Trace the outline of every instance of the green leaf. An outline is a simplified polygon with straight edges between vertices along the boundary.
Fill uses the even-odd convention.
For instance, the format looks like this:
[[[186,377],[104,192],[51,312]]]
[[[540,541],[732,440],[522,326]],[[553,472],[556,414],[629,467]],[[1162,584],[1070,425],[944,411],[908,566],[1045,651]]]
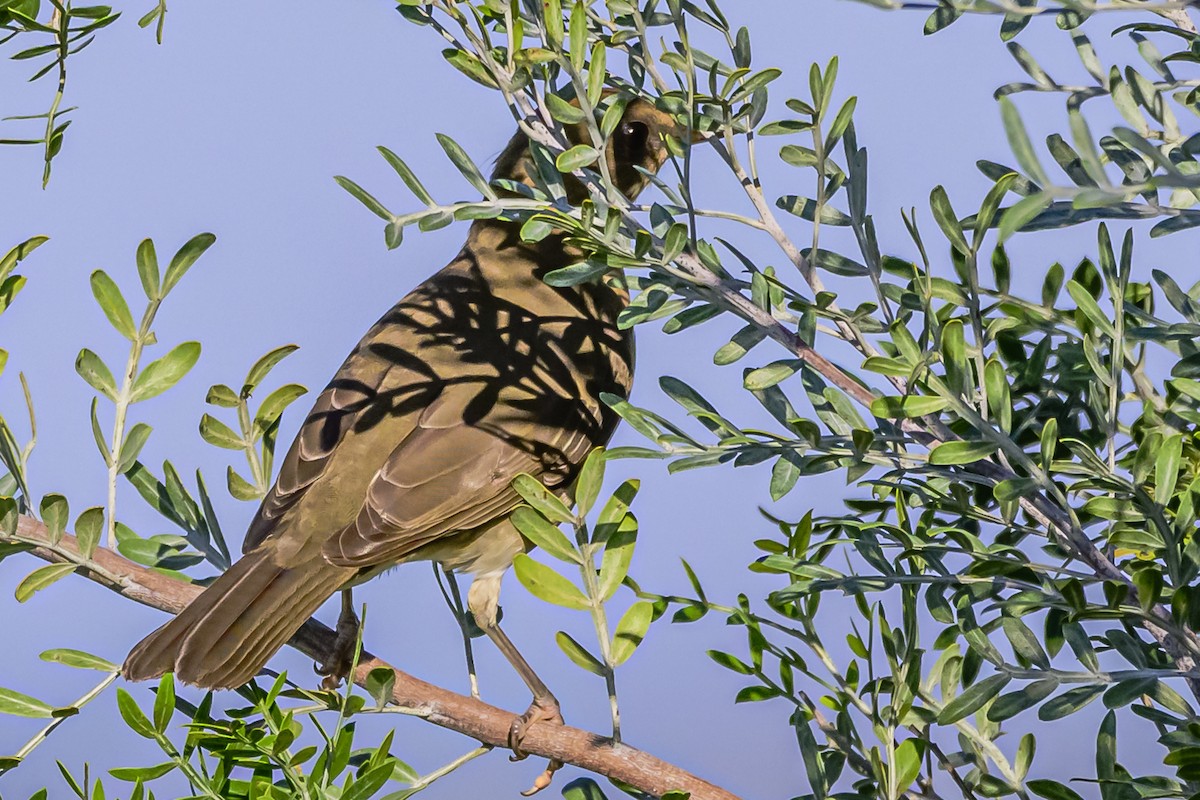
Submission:
[[[938,723],[942,725],[948,725],[965,718],[980,709],[988,702],[997,696],[1002,689],[1010,682],[1011,676],[1004,674],[997,674],[984,679],[968,687],[964,692],[953,699],[943,707],[937,718]]]
[[[1103,704],[1110,709],[1120,708],[1152,692],[1157,680],[1151,676],[1120,681],[1110,686],[1103,695]]]
[[[548,93],[545,97],[546,107],[554,118],[565,125],[573,125],[583,122],[587,116],[579,106],[571,103],[556,94]]]
[[[961,10],[952,6],[938,6],[930,15],[926,20],[923,29],[924,35],[928,36],[944,29],[961,17],[965,13]]]
[[[588,26],[585,6],[581,0],[577,0],[571,10],[569,26],[569,56],[571,64],[577,73],[582,72],[586,58],[588,38]]]
[[[968,441],[948,441],[938,445],[929,452],[929,463],[940,466],[970,464],[990,456],[998,449],[998,444],[990,442]]]
[[[897,748],[892,766],[895,776],[895,785],[902,790],[908,789],[916,779],[920,772],[922,766],[921,755],[915,739],[904,739]]]
[[[1082,285],[1073,279],[1067,282],[1068,292],[1079,308],[1098,330],[1111,339],[1115,339],[1116,335],[1115,329],[1107,314],[1103,312],[1090,292]]]
[[[103,270],[95,270],[91,276],[91,286],[93,294],[105,315],[116,330],[128,340],[133,341],[137,338],[137,332],[134,321],[127,304],[119,288],[111,278]]]
[[[235,408],[239,403],[239,398],[237,393],[232,390],[228,385],[221,384],[211,386],[204,401],[208,404],[226,408]]]
[[[591,604],[587,597],[570,581],[552,569],[522,553],[516,556],[513,564],[514,572],[518,580],[531,594],[547,602],[573,609],[582,610],[590,608]]]
[[[397,248],[402,244],[403,238],[403,224],[396,221],[390,221],[385,227],[385,244],[388,250],[393,250]]]
[[[797,145],[785,145],[780,150],[779,155],[784,162],[790,165],[803,168],[815,166],[819,160],[816,152],[810,148]]]
[[[652,603],[645,601],[637,601],[627,610],[618,623],[613,639],[611,653],[614,666],[618,666],[624,663],[633,653],[643,640],[653,618],[654,609]]]
[[[735,697],[735,703],[754,702],[760,702],[781,696],[781,691],[775,688],[766,686],[748,686],[740,690]]]
[[[393,693],[396,677],[394,670],[386,667],[378,667],[370,671],[365,682],[365,687],[369,695],[375,699],[377,708],[382,709],[391,701]]]
[[[572,662],[591,673],[602,677],[607,671],[605,665],[568,634],[562,631],[558,631],[555,637],[556,643]]]
[[[169,725],[171,718],[174,713],[176,702],[173,676],[170,672],[162,676],[156,691],[155,702],[153,708],[153,720],[154,728],[160,733],[164,733]]]
[[[777,502],[793,489],[802,473],[801,463],[801,457],[793,451],[787,450],[776,461],[772,469],[769,489],[772,500]]]
[[[177,768],[177,764],[172,761],[149,767],[114,768],[109,770],[109,774],[119,780],[131,782],[146,782],[159,778]]]
[[[122,474],[130,469],[136,461],[152,430],[148,424],[139,422],[132,427],[121,446],[120,455],[120,460],[118,464],[118,472]]]
[[[255,438],[260,437],[269,428],[276,423],[286,408],[296,400],[307,393],[307,389],[303,386],[298,384],[285,384],[272,392],[262,401],[254,420]]]
[[[1050,206],[1053,201],[1053,196],[1048,192],[1039,192],[1023,198],[1015,204],[1004,210],[998,226],[998,238],[1000,243],[1004,243],[1015,233],[1022,229]]]
[[[611,268],[602,262],[596,261],[587,261],[549,271],[543,277],[543,281],[551,286],[560,287],[570,287],[593,281],[609,272]]]
[[[578,516],[583,517],[587,515],[593,506],[598,496],[604,478],[606,461],[604,448],[594,448],[586,459],[577,479],[574,488],[575,500]]]
[[[488,198],[495,198],[495,193],[478,167],[460,145],[452,138],[444,134],[438,133],[436,138],[451,161],[471,186]]]
[[[937,186],[931,194],[930,203],[934,218],[953,247],[964,255],[971,255],[971,249],[966,239],[961,225],[951,205],[945,189],[941,186]]]
[[[75,523],[75,534],[78,547],[85,558],[91,558],[99,542],[104,525],[104,509],[98,506],[89,508],[80,514]]]
[[[25,602],[37,592],[49,586],[76,570],[76,565],[71,563],[47,565],[37,568],[20,581],[14,592],[15,599],[21,603]]]
[[[999,100],[1002,120],[1010,146],[1020,165],[1030,179],[1044,186],[1050,184],[1034,152],[1025,127],[1016,107],[1008,96],[1002,96]]]
[[[115,401],[117,396],[117,390],[112,373],[100,357],[89,349],[85,348],[80,351],[75,362],[75,370],[91,387],[110,400]]]
[[[782,70],[775,68],[768,68],[752,75],[743,81],[739,89],[730,96],[729,100],[730,104],[735,104],[747,98],[752,94],[762,88],[782,75]]]
[[[1043,669],[1050,670],[1050,660],[1036,636],[1029,627],[1020,620],[1013,617],[1002,617],[1002,624],[1003,629],[1015,653],[1029,662]]]
[[[595,163],[599,157],[599,151],[589,145],[580,144],[572,147],[558,155],[555,161],[556,168],[563,173],[570,173]]]
[[[468,77],[486,87],[494,89],[498,88],[497,83],[480,60],[472,54],[453,48],[442,49],[442,54],[446,61]]]
[[[573,524],[577,521],[575,516],[559,498],[548,490],[541,482],[529,475],[522,473],[512,481],[512,486],[527,504],[552,522]]]
[[[1003,365],[996,357],[991,357],[986,364],[984,379],[990,413],[997,422],[1002,430],[1007,431],[1011,430],[1012,420],[1012,408],[1011,393],[1006,372]]]
[[[242,437],[236,433],[224,423],[208,414],[203,414],[199,424],[199,433],[205,441],[217,447],[233,450],[243,450],[246,444]]]
[[[69,667],[107,672],[114,672],[118,669],[117,665],[103,658],[78,650],[61,648],[44,651],[40,655],[41,660],[53,663],[59,663]]]
[[[640,487],[640,480],[630,479],[623,482],[606,502],[599,515],[593,536],[593,542],[604,542],[615,533],[629,511],[631,505]]]
[[[66,498],[58,494],[48,494],[42,498],[39,509],[42,521],[48,529],[50,541],[56,544],[60,541],[69,519],[69,506]]]
[[[153,300],[160,299],[160,282],[159,267],[153,241],[148,238],[139,243],[136,255],[137,268],[143,289],[148,299]]]
[[[681,254],[687,246],[690,236],[687,225],[681,222],[677,222],[670,225],[665,235],[664,240],[662,260],[664,264],[668,264]]]
[[[793,375],[805,365],[801,359],[783,359],[746,373],[743,383],[745,388],[751,391],[758,391],[774,386]]]
[[[181,380],[198,360],[201,350],[200,342],[184,342],[175,347],[163,357],[148,364],[135,379],[130,394],[130,402],[138,402],[155,397],[170,389]]]
[[[0,687],[0,714],[36,718],[50,718],[54,711],[53,707],[35,698],[4,688]]]
[[[938,412],[948,407],[951,401],[943,397],[910,395],[905,397],[893,396],[877,398],[871,403],[870,410],[873,415],[882,419],[898,419],[918,417]]]
[[[632,513],[627,513],[618,525],[616,530],[606,539],[599,577],[598,595],[601,602],[607,601],[615,592],[627,575],[635,546],[638,530],[637,520]]]
[[[606,796],[593,779],[589,778],[579,778],[565,785],[562,791],[562,797],[566,800],[607,800]]]
[[[714,650],[708,650],[707,655],[715,662],[719,665],[736,673],[746,675],[753,673],[753,667],[743,662],[739,659],[725,652]]]
[[[1068,787],[1056,781],[1048,779],[1034,779],[1026,782],[1026,787],[1035,794],[1048,800],[1084,800],[1080,795]]]
[[[812,223],[818,215],[818,204],[812,199],[791,195],[777,198],[776,205],[782,209]],[[827,204],[819,206],[819,216],[822,224],[840,227],[846,227],[852,225],[852,219],[843,212]]]
[[[1046,679],[1033,682],[1013,692],[1000,696],[989,708],[987,714],[988,719],[994,722],[1000,722],[1015,716],[1019,713],[1038,704],[1052,693],[1058,685],[1058,681],[1053,679]]]
[[[1155,502],[1164,506],[1168,504],[1173,496],[1177,481],[1182,454],[1182,434],[1175,433],[1163,440],[1159,448],[1156,460],[1155,477]]]
[[[437,205],[432,197],[414,173],[403,160],[388,148],[379,145],[377,149],[387,162],[392,167],[407,186],[419,200],[429,206]]]
[[[239,474],[231,466],[227,468],[227,488],[230,493],[235,499],[243,501],[251,501],[261,499],[263,492],[250,483]]]
[[[1043,467],[1048,469],[1052,462],[1058,443],[1058,423],[1056,419],[1051,418],[1044,424],[1042,432],[1040,436],[1040,456]]]
[[[107,466],[112,466],[112,456],[109,450],[109,446],[105,438],[105,433],[102,429],[97,415],[98,401],[99,398],[93,396],[89,409],[89,416],[94,442],[104,461]]]
[[[25,277],[20,275],[12,275],[0,281],[0,314],[10,307],[15,298],[25,285],[27,281]]]
[[[536,511],[526,506],[520,506],[512,512],[510,520],[520,533],[531,542],[556,558],[571,563],[582,564],[582,557],[564,533],[556,526]]]
[[[273,349],[259,358],[249,370],[242,388],[242,396],[249,396],[276,365],[289,355],[299,349],[298,345],[288,344]]]
[[[378,200],[355,182],[343,176],[335,175],[334,179],[336,183],[378,217],[391,223],[393,216],[389,210]]]
[[[825,769],[825,761],[822,757],[822,749],[818,744],[814,736],[808,720],[801,714],[795,714],[792,718],[798,743],[809,784],[812,789],[814,800],[826,800],[829,788],[829,777]],[[838,771],[834,771],[835,779]]]
[[[0,496],[0,533],[11,537],[15,534],[19,519],[19,511],[17,502],[12,496]],[[22,551],[10,549],[22,547],[21,543],[6,543],[0,542],[0,553],[5,555]]]
[[[526,242],[538,242],[544,239],[552,233],[554,229],[553,224],[545,218],[538,216],[534,216],[527,220],[522,226],[520,232],[521,239]],[[563,270],[556,270],[553,272],[560,272]]]
[[[215,243],[216,237],[210,233],[202,233],[192,238],[181,247],[173,257],[169,265],[164,278],[161,291],[161,296],[165,297],[183,277],[205,251]]]
[[[1006,194],[1010,191],[1018,176],[1014,172],[1000,177],[989,191],[981,205],[980,211],[976,214],[973,238],[974,246],[978,248],[988,228],[992,225],[1001,202]]]
[[[1081,686],[1067,691],[1047,702],[1039,708],[1038,716],[1041,721],[1053,721],[1067,716],[1081,709],[1090,703],[1106,689],[1105,685],[1093,685],[1089,686]]]
[[[145,738],[156,739],[156,732],[152,724],[139,707],[131,695],[124,688],[118,687],[117,692],[117,702],[120,715],[130,729]]]

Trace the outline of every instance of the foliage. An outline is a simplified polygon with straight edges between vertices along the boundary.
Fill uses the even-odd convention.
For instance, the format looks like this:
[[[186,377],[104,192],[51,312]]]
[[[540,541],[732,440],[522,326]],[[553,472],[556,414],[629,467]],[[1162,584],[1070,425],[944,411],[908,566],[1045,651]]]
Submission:
[[[715,0],[537,2],[400,0],[400,14],[446,39],[445,60],[469,78],[498,91],[531,141],[535,186],[487,182],[471,157],[448,136],[438,140],[480,200],[439,202],[405,161],[385,146],[379,152],[419,202],[418,210],[399,214],[353,179],[336,180],[383,221],[386,247],[401,247],[406,229],[433,230],[459,220],[500,217],[515,222],[528,242],[561,232],[584,256],[546,279],[557,285],[623,278],[635,292],[621,324],[659,323],[672,336],[732,313],[743,326],[712,358],[717,366],[745,363],[742,383],[773,421],[770,430],[736,420],[679,378],[659,376],[662,391],[679,409],[647,409],[604,398],[648,443],[592,455],[578,484],[574,511],[529,478],[515,485],[527,504],[516,523],[545,556],[518,558],[516,576],[536,597],[592,616],[599,654],[561,631],[556,640],[573,662],[605,679],[619,736],[615,670],[663,615],[680,625],[718,616],[747,633],[744,652],[709,652],[715,663],[748,679],[734,702],[775,702],[794,731],[812,797],[1078,797],[1036,760],[1038,721],[1063,719],[1097,700],[1108,710],[1096,734],[1096,780],[1104,799],[1194,796],[1199,789],[1200,648],[1200,547],[1195,540],[1200,492],[1200,291],[1157,269],[1146,282],[1134,262],[1136,232],[1108,227],[1113,222],[1150,220],[1149,236],[1192,235],[1200,222],[1200,77],[1200,35],[1179,3],[939,2],[924,26],[933,35],[968,13],[998,14],[1001,38],[1029,80],[998,88],[998,113],[1018,167],[979,161],[993,185],[983,198],[952,200],[940,186],[928,198],[935,231],[904,215],[917,260],[891,256],[909,243],[879,241],[868,199],[868,157],[854,126],[857,99],[840,95],[837,60],[811,67],[805,91],[778,107],[768,96],[797,84],[773,67],[755,67],[749,30],[733,27]],[[118,701],[126,725],[161,744],[168,762],[115,777],[140,781],[181,770],[200,796],[320,796],[370,797],[394,779],[427,786],[390,754],[390,739],[365,751],[351,749],[354,714],[387,713],[386,698],[306,692],[280,678],[269,689],[243,688],[249,706],[214,717],[209,699],[187,707],[162,683],[152,720],[124,693]],[[838,470],[853,487],[842,514],[766,520],[752,571],[772,582],[766,597],[714,601],[686,562],[691,595],[664,595],[627,577],[638,525],[628,508],[637,487],[627,483],[597,507],[604,458],[664,458],[672,471],[769,463],[771,495],[782,499],[805,477]],[[185,536],[142,540],[116,522],[114,502],[79,519],[74,530],[89,543],[82,560],[40,568],[16,589],[31,594],[86,563],[105,523],[123,552],[163,569],[229,561],[201,476],[195,501],[169,463],[160,482],[136,462],[137,440],[122,430],[154,311],[137,330],[113,280],[98,272],[92,286],[111,323],[134,345],[124,386],[81,353],[81,375],[118,406],[112,441],[96,437],[113,485],[123,473]],[[663,199],[639,206],[618,194],[599,154],[631,96],[647,96],[710,147],[745,190],[750,215],[698,205],[691,191],[692,146],[673,142],[673,178],[653,178]],[[208,402],[237,411],[238,431],[207,414],[200,425],[207,442],[246,453],[251,481],[229,469],[228,490],[241,500],[260,497],[270,481],[275,424],[300,387],[277,388],[252,416],[247,398],[288,347],[272,350],[251,369],[240,392],[214,385]],[[1076,265],[1022,265],[1018,282],[1004,245],[1012,235],[1098,222],[1094,254]],[[1052,14],[1095,85],[1059,84],[1017,40],[1031,17]],[[2,425],[4,556],[30,546],[14,533],[17,514],[33,511],[22,471],[29,451]],[[1165,769],[1134,775],[1117,760],[1118,729],[1147,723],[1156,731]],[[1032,92],[1066,95],[1065,133],[1050,133],[1041,152],[1023,121],[1019,103]],[[784,136],[779,155],[811,189],[768,195],[757,167],[764,136]],[[1104,65],[1090,42],[1097,30],[1130,39],[1140,63]],[[764,237],[780,249],[798,276],[758,266],[745,242]],[[0,711],[53,717],[61,708],[4,690]],[[30,242],[0,261],[0,312],[21,287],[10,274]],[[610,634],[607,604],[623,582],[637,597]],[[46,524],[62,533],[67,500],[51,494],[39,505]],[[709,218],[740,224],[738,240],[703,236]],[[182,747],[167,734],[172,705],[191,721]],[[569,798],[604,797],[597,783],[582,780],[563,789]],[[305,716],[321,742],[292,750]],[[589,190],[581,207],[566,203],[569,177]],[[169,288],[147,279],[138,266],[153,310]],[[854,658],[838,663],[830,633],[844,638]],[[585,123],[589,142],[571,142],[563,126]],[[545,562],[547,556],[578,572],[583,588]],[[930,4],[866,0],[882,9],[925,8]],[[1135,15],[1134,23],[1101,27],[1118,9]],[[1096,139],[1107,110],[1124,122]],[[325,712],[338,716],[331,735],[317,720]],[[2,21],[29,27],[35,12]]]

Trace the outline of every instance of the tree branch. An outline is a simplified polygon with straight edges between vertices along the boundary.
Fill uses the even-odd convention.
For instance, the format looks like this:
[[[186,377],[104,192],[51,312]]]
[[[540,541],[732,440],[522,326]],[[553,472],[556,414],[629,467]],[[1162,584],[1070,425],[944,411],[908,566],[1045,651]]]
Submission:
[[[735,795],[654,756],[604,736],[573,727],[538,724],[531,728],[521,747],[530,754],[571,764],[629,785],[657,797],[672,791],[689,792],[694,800],[739,800]],[[0,540],[27,542],[38,545],[29,553],[48,562],[79,564],[79,574],[136,602],[175,614],[181,612],[203,588],[167,576],[130,561],[107,549],[98,549],[89,559],[82,555],[73,536],[66,533],[56,545],[51,543],[48,529],[34,518],[19,516],[15,538],[0,536]],[[363,687],[370,671],[383,667],[396,674],[391,702],[415,716],[496,747],[507,748],[508,730],[516,714],[423,681],[400,670],[364,650],[352,679]],[[316,661],[325,658],[331,649],[336,634],[316,619],[309,619],[288,644]]]

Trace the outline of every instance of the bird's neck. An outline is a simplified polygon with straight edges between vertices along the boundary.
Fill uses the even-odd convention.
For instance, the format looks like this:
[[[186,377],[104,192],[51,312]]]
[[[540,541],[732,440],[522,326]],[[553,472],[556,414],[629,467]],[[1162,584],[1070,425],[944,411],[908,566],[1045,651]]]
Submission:
[[[585,255],[579,250],[566,244],[562,234],[552,234],[537,242],[526,242],[520,238],[520,223],[501,220],[477,220],[472,225],[465,248],[475,257],[478,269],[494,293],[502,296],[510,293],[527,294],[531,292],[585,297],[616,314],[629,303],[629,295],[623,281],[615,274],[602,282],[591,282],[572,287],[551,287],[542,280],[547,273],[583,261]]]

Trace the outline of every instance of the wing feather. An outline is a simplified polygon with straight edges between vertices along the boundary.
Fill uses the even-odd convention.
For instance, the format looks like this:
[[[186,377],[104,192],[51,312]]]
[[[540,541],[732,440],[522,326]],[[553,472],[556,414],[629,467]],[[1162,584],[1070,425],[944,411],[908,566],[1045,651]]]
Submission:
[[[506,418],[502,426],[487,418],[468,424],[461,409],[473,399],[461,389],[446,390],[427,410],[412,433],[398,445],[370,483],[360,515],[325,546],[325,557],[338,566],[364,567],[393,562],[441,536],[478,527],[510,511],[521,502],[510,482],[522,472],[535,476],[551,487],[565,486],[590,446],[590,438],[569,425],[555,425],[553,417],[538,420]],[[495,407],[510,410],[513,405],[500,403]]]

